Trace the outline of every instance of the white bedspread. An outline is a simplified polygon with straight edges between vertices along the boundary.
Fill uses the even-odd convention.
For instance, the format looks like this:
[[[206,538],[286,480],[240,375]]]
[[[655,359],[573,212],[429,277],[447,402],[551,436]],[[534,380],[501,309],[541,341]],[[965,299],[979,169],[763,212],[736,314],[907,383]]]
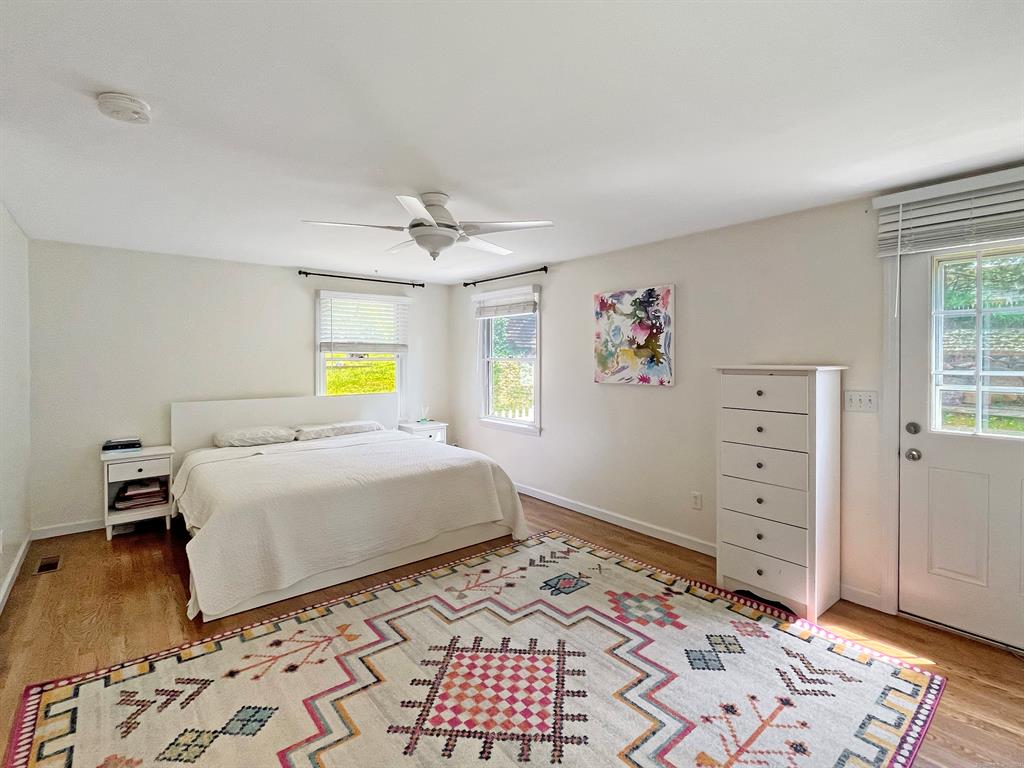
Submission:
[[[431,539],[445,532],[481,523],[503,521],[516,539],[527,535],[521,504],[512,482],[498,465],[484,455],[395,431],[381,431],[301,442],[242,448],[201,449],[188,454],[171,488],[179,511],[195,535],[186,547],[194,586],[187,614],[220,614],[261,593],[283,589],[309,576],[357,563]]]

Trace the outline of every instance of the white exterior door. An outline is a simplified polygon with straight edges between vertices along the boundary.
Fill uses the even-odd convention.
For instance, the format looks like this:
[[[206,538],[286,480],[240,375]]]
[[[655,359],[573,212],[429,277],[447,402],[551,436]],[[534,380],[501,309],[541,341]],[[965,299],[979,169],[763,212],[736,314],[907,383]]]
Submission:
[[[903,257],[901,287],[901,424],[899,609],[903,612],[1013,646],[1024,647],[1024,527],[1021,522],[1024,505],[1024,249],[963,253],[948,257],[920,254]]]

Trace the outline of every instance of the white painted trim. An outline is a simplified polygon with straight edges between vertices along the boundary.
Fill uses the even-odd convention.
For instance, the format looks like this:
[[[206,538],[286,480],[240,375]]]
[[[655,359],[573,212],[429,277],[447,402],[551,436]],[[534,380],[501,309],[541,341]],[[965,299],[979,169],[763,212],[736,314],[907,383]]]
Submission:
[[[31,537],[26,537],[21,546],[12,564],[0,585],[0,613],[2,613],[4,607],[26,557],[31,539]]]
[[[615,525],[690,549],[713,557],[716,556],[716,547],[714,543],[688,536],[657,525],[643,522],[619,513],[590,505],[538,489],[516,483],[517,490],[521,493]]]
[[[900,362],[900,320],[895,314],[898,263],[895,258],[883,261],[883,328],[879,426],[879,476],[878,505],[882,534],[876,553],[881,578],[880,589],[876,602],[862,603],[893,615],[898,611],[899,530]],[[846,592],[862,594],[871,599],[872,593],[843,586],[844,597]],[[849,598],[855,602],[861,603],[858,598]]]
[[[31,540],[38,540],[84,532],[103,529],[105,525],[102,519],[97,520],[79,521],[71,523],[60,524],[48,526],[41,528],[33,529],[30,536]]]
[[[884,595],[863,590],[843,583],[840,587],[840,596],[844,600],[885,613],[895,614],[895,611],[890,609],[888,597]]]
[[[1024,181],[1024,165],[1013,168],[937,184],[920,187],[873,198],[872,205],[877,209],[933,198],[1017,182]]]

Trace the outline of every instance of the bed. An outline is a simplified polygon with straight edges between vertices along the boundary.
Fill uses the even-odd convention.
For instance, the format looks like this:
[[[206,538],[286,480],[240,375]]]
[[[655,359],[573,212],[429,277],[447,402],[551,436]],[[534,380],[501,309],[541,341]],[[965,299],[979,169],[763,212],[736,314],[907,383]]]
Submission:
[[[192,537],[186,547],[192,585],[187,615],[212,620],[501,536],[527,536],[519,498],[507,474],[487,456],[397,431],[397,399],[392,394],[335,398],[286,398],[172,404],[172,436],[177,466],[172,490],[176,514],[181,514]],[[369,418],[384,425],[382,430],[303,441],[248,447],[212,448],[215,431],[259,424],[293,425]]]

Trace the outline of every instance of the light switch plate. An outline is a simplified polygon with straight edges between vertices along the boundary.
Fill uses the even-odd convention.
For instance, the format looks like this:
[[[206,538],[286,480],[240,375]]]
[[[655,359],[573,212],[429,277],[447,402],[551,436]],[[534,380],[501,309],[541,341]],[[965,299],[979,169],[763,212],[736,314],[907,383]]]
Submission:
[[[702,493],[695,491],[691,492],[691,505],[692,509],[697,510],[702,510],[703,506]]]
[[[878,412],[878,395],[877,391],[864,391],[846,390],[844,393],[844,410],[848,412]]]

